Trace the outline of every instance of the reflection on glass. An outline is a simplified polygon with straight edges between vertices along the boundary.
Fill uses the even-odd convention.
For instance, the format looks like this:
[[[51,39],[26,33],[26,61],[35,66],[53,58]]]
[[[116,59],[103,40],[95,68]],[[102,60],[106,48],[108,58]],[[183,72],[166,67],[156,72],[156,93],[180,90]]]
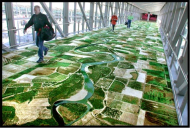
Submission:
[[[184,27],[182,32],[182,36],[186,38],[188,33],[188,23],[187,25],[188,21],[187,21]]]
[[[183,39],[181,45],[178,56],[178,59],[181,57],[184,49],[185,43],[186,42],[185,39]]]
[[[2,41],[3,45],[7,46],[5,47],[10,47],[8,33],[7,28],[7,24],[5,10],[5,2],[2,2]]]

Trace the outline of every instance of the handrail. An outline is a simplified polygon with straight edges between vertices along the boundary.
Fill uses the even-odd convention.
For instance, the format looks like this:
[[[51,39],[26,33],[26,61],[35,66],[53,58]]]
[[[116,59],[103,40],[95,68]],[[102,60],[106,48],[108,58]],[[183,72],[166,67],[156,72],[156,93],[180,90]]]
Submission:
[[[7,46],[1,49],[7,49],[18,46],[23,46],[27,44],[31,44],[36,42],[33,41],[31,42],[25,43],[14,45],[7,47],[9,46]]]
[[[6,30],[2,30],[2,32],[10,31],[23,30],[25,28],[22,28],[18,29],[12,29]],[[66,24],[71,24],[76,23],[80,23],[80,21],[78,22],[73,22],[63,23]],[[98,19],[92,22],[98,21],[101,21],[101,19]],[[53,24],[56,25],[64,25],[62,24]],[[109,21],[109,19],[105,19],[103,20]],[[89,20],[90,20],[91,19],[86,19]],[[34,28],[33,26],[32,28]],[[89,22],[90,22],[91,21],[89,21]]]

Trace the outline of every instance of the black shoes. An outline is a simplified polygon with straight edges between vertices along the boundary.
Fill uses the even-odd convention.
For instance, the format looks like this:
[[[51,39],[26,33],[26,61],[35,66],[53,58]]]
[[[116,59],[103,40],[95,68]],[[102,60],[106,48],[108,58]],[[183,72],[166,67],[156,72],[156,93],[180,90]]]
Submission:
[[[41,63],[45,61],[43,59],[39,59],[37,62],[37,63]]]

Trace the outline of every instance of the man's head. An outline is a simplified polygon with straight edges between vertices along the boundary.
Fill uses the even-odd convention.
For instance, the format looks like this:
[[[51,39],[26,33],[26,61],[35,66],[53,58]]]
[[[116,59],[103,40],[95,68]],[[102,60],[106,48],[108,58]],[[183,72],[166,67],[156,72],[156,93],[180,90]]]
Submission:
[[[34,11],[37,16],[40,12],[40,6],[36,5],[35,7],[34,5]]]

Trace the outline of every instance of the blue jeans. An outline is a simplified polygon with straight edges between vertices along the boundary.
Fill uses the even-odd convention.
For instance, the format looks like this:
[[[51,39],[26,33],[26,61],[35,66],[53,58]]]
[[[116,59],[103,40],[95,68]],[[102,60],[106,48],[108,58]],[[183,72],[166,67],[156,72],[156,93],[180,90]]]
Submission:
[[[43,45],[44,41],[43,39],[42,41],[40,34],[38,37],[37,33],[39,32],[36,32],[36,44],[39,48],[38,53],[39,59],[42,59],[43,61],[43,51],[49,50]]]
[[[131,24],[131,20],[128,20],[128,23],[127,28],[130,28]]]

